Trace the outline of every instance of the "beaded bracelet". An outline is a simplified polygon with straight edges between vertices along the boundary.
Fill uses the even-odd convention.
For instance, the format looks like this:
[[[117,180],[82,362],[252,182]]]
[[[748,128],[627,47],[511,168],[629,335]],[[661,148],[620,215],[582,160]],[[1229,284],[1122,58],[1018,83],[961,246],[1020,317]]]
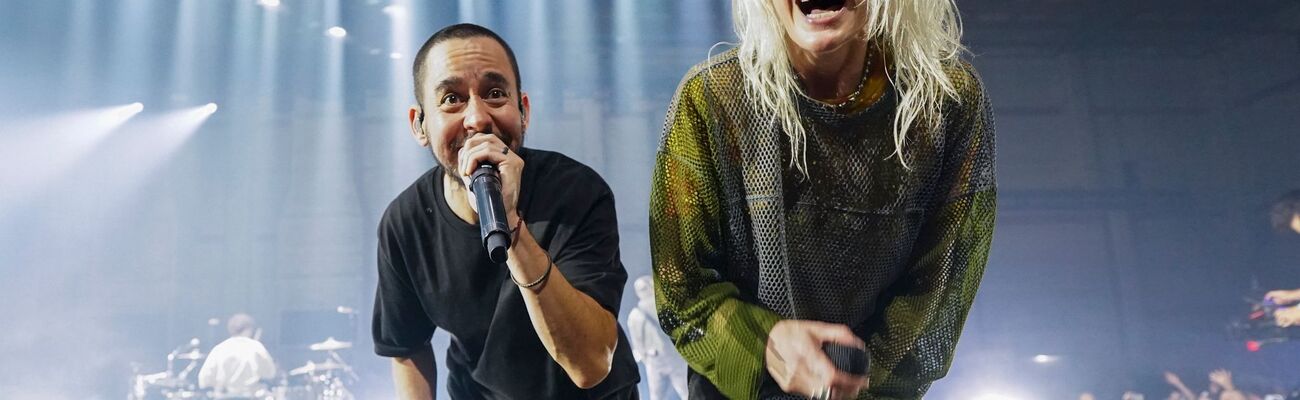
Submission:
[[[547,280],[552,269],[554,269],[554,264],[551,260],[548,253],[547,255],[548,263],[548,268],[546,272],[541,277],[534,281],[526,284],[522,284],[514,278],[513,274],[509,274],[511,279],[517,286],[527,289],[530,289],[541,284]]]

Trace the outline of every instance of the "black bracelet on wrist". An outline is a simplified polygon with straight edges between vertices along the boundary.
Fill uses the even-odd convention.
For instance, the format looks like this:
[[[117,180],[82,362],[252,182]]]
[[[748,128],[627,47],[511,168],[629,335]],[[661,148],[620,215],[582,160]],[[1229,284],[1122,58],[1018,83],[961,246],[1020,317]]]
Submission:
[[[541,277],[534,281],[525,284],[519,282],[511,273],[510,276],[511,280],[518,286],[526,289],[530,289],[539,285],[543,283],[548,279],[552,269],[554,268],[554,264],[547,253],[548,265],[547,270]]]
[[[524,225],[524,220],[520,214],[515,225],[511,230],[511,245],[513,246],[518,243],[518,237],[520,229]]]

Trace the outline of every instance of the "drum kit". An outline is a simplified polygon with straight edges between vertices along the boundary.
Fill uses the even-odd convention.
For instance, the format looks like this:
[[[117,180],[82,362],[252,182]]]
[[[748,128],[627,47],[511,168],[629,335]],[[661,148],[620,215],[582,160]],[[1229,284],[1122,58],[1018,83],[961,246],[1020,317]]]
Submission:
[[[324,361],[309,361],[299,367],[278,374],[274,382],[251,396],[243,395],[236,397],[220,393],[209,388],[199,388],[197,384],[197,370],[208,355],[199,350],[198,339],[191,340],[188,345],[177,349],[167,355],[167,370],[146,375],[136,372],[132,377],[131,390],[127,400],[207,400],[230,399],[287,400],[353,400],[353,396],[347,385],[356,383],[359,379],[352,368],[338,352],[352,348],[352,343],[329,337],[323,341],[307,346],[313,353],[323,355]]]

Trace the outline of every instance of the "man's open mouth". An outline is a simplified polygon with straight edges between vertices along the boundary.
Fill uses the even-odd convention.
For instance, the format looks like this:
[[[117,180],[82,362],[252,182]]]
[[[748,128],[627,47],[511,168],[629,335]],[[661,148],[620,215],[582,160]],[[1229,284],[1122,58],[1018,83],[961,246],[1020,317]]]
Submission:
[[[796,0],[796,3],[801,12],[806,16],[815,18],[820,14],[827,14],[837,12],[844,8],[845,0]]]

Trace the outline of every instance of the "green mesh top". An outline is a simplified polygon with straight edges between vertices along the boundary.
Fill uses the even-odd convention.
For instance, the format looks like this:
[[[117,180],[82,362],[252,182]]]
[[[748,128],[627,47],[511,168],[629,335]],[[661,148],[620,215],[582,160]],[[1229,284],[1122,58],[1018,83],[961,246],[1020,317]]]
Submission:
[[[807,131],[807,175],[790,168],[790,150],[784,133],[769,115],[755,114],[744,91],[734,49],[696,66],[685,76],[670,105],[654,171],[650,207],[650,235],[659,319],[690,367],[729,399],[792,398],[778,390],[763,365],[768,330],[780,319],[808,319],[845,324],[868,343],[872,361],[867,399],[920,399],[933,381],[945,375],[987,261],[995,214],[994,131],[990,109],[979,78],[969,63],[954,61],[944,66],[960,98],[946,101],[942,121],[909,131],[904,148],[908,169],[895,157],[892,130],[897,100],[891,88],[875,103],[843,115],[828,106],[794,93]]]

